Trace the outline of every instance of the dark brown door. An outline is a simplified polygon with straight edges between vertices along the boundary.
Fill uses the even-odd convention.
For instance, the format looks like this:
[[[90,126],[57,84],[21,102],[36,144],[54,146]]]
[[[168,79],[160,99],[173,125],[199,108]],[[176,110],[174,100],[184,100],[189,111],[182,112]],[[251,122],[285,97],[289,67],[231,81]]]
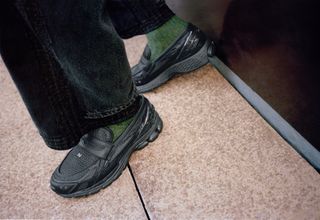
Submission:
[[[272,0],[268,1],[248,0],[167,0],[168,5],[180,16],[198,26],[219,42],[219,51],[218,56],[237,74],[276,110],[314,146],[320,149],[320,81],[319,77],[320,51],[320,31],[320,9],[318,1],[314,0]]]

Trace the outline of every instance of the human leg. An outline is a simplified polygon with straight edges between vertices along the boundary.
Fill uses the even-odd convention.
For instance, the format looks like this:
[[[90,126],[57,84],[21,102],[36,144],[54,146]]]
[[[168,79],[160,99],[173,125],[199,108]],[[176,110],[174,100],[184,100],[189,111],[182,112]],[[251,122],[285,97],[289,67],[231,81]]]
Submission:
[[[131,79],[130,70],[122,42],[112,26],[107,13],[103,12],[105,7],[105,1],[89,1],[83,1],[38,1],[20,1],[17,6],[8,1],[1,1],[1,18],[0,48],[1,54],[13,78],[40,133],[50,148],[59,149],[73,148],[53,174],[50,185],[55,192],[66,197],[72,197],[86,195],[93,193],[108,185],[117,178],[125,167],[132,152],[142,148],[155,139],[161,130],[162,124],[161,120],[151,104],[144,98],[136,93],[135,88]],[[130,122],[117,139],[113,140],[114,132],[108,127],[125,119],[131,118]]]

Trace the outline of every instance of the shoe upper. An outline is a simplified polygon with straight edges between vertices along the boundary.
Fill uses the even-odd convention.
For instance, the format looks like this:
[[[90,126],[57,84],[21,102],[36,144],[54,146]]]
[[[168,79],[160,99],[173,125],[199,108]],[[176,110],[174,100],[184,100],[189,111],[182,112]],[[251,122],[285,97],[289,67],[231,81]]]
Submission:
[[[50,183],[52,190],[59,194],[66,195],[71,194],[76,192],[93,186],[106,177],[117,165],[119,161],[125,153],[131,150],[138,138],[146,132],[150,127],[151,122],[155,112],[153,107],[146,98],[141,97],[141,105],[139,110],[131,123],[124,132],[120,136],[113,144],[113,132],[108,128],[99,128],[94,130],[83,136],[77,146],[74,147],[67,155],[60,165],[56,169],[52,175]]]
[[[207,42],[207,38],[204,33],[194,26],[190,24],[185,31],[181,35],[178,39],[153,62],[150,59],[151,55],[151,51],[147,44],[142,56],[138,64],[132,68],[132,75],[135,82],[137,86],[143,85],[151,81],[167,68],[172,65],[181,61],[191,56],[201,49],[200,48]]]

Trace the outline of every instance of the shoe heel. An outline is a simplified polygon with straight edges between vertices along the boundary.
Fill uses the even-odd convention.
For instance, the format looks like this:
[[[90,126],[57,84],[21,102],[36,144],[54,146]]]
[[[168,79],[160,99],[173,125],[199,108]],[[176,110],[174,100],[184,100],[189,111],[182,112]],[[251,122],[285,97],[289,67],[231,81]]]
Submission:
[[[148,134],[146,139],[137,145],[136,150],[140,150],[147,146],[150,143],[156,140],[161,132],[163,127],[163,123],[161,119],[157,113],[155,113],[155,125],[153,126],[153,130]]]
[[[206,42],[203,46],[197,53],[192,56],[173,66],[169,69],[170,73],[171,76],[172,74],[173,73],[188,73],[198,69],[203,66],[207,64],[209,62],[208,59],[208,50],[210,43],[210,41],[206,41]]]
[[[152,142],[155,141],[161,132],[163,126],[162,123],[161,119],[159,117],[159,121],[156,127],[156,128],[151,134],[148,139],[148,142]]]

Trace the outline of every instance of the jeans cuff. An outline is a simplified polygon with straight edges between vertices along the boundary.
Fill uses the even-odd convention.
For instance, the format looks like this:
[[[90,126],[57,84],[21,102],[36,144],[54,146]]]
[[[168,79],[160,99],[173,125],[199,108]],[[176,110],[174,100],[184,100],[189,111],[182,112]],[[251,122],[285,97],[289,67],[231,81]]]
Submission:
[[[170,19],[174,16],[174,13],[169,9],[167,5],[163,3],[154,8],[152,11],[149,11],[150,16],[144,16],[139,18],[137,23],[134,25],[129,25],[125,27],[120,27],[116,29],[118,33],[123,39],[127,39],[135,36],[140,35],[146,34],[156,29],[161,26]],[[131,9],[134,14],[138,14],[141,13],[141,9],[137,6],[133,5]]]
[[[135,93],[129,101],[128,103],[115,107],[109,109],[97,110],[89,112],[86,112],[85,117],[87,119],[98,119],[111,116],[116,114],[126,109],[134,103],[138,95]]]
[[[139,94],[133,98],[131,104],[124,109],[118,108],[119,112],[117,112],[112,115],[102,114],[98,114],[94,116],[99,116],[99,118],[90,118],[84,117],[80,119],[77,125],[72,132],[68,133],[67,132],[60,136],[48,136],[40,132],[40,134],[49,148],[56,150],[67,150],[73,147],[79,143],[81,137],[91,131],[98,128],[104,127],[111,124],[115,124],[128,119],[132,117],[136,114],[140,107],[140,102],[141,100]]]

